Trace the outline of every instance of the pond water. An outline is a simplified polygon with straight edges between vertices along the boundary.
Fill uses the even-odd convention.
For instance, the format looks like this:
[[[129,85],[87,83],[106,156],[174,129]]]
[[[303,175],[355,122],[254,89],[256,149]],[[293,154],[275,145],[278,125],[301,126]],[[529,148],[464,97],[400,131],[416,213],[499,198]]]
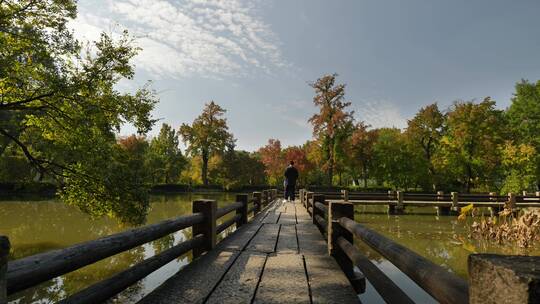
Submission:
[[[526,252],[512,246],[504,247],[491,246],[466,240],[467,230],[462,222],[458,222],[455,216],[436,216],[433,208],[409,208],[406,215],[386,215],[384,207],[368,206],[356,206],[355,220],[394,240],[462,277],[467,278],[467,256],[474,252],[487,252],[511,254],[539,254],[540,250],[536,247]],[[35,201],[14,200],[0,202],[0,234],[9,236],[12,246],[11,259],[16,259],[44,251],[66,247],[73,244],[97,238],[129,229],[108,218],[93,219],[75,208],[54,200]],[[120,254],[16,294],[10,297],[11,303],[53,303],[81,289],[106,278],[191,237],[190,228]],[[150,224],[181,215],[191,213],[191,201],[202,198],[216,199],[221,207],[234,200],[235,195],[230,193],[195,193],[163,196],[153,196],[147,223]],[[189,253],[174,260],[130,288],[111,301],[119,303],[134,303],[192,260]],[[402,288],[417,302],[424,303],[434,302],[434,300],[391,264],[358,240],[357,245]],[[384,303],[368,283],[367,292],[359,297],[366,303]],[[223,233],[234,231],[232,227]]]

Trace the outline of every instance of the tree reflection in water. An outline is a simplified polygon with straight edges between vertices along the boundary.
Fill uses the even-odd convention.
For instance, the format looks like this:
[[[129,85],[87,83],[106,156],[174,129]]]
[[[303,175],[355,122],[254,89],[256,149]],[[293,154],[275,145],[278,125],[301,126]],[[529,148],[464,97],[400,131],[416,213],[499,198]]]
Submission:
[[[54,200],[46,201],[18,201],[0,202],[0,214],[6,215],[0,228],[0,234],[9,236],[12,244],[11,260],[51,250],[64,248],[73,244],[95,239],[131,228],[106,218],[93,219],[76,209]],[[191,238],[191,229],[188,228],[114,256],[10,296],[10,301],[14,303],[54,303],[82,289],[109,277],[171,247]],[[191,194],[152,196],[152,202],[146,223],[151,224],[167,219],[191,213],[191,204],[193,200],[205,198],[216,199],[221,207],[234,201],[236,195],[229,193],[216,193],[206,194]],[[132,286],[110,301],[114,303],[134,303],[190,262],[192,258],[190,253],[179,257]],[[220,238],[234,231],[234,227],[230,227],[222,233]],[[233,216],[234,212],[218,220],[219,224]]]

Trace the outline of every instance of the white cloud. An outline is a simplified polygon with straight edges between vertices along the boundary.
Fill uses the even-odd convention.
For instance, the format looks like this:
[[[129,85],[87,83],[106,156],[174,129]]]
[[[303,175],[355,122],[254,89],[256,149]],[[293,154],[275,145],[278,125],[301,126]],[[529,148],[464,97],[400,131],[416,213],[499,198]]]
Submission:
[[[358,106],[353,104],[355,111],[355,115],[358,119],[363,121],[375,128],[387,127],[406,128],[407,124],[407,119],[403,117],[398,107],[390,102],[385,100],[370,100],[361,102]]]
[[[184,0],[180,1],[152,0],[101,0],[92,2],[92,5],[80,5],[78,18],[72,24],[78,38],[95,40],[102,29],[108,32],[125,28],[138,38],[137,43],[143,50],[134,60],[137,67],[145,70],[155,77],[170,77],[177,78],[193,76],[216,78],[224,76],[245,76],[255,72],[270,72],[274,69],[287,66],[282,57],[278,41],[268,25],[261,21],[255,6],[256,2],[248,2],[244,0]]]

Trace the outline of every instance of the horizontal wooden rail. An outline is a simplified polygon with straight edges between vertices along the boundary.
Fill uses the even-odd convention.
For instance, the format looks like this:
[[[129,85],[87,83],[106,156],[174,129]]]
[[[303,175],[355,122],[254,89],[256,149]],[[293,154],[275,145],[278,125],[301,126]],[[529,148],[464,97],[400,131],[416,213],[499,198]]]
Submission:
[[[86,304],[101,303],[114,296],[161,267],[178,257],[199,246],[204,242],[204,235],[198,235],[193,238],[183,242],[141,262],[123,271],[78,292],[59,302],[62,304],[74,303],[81,304]]]
[[[234,224],[238,227],[248,222],[248,212],[259,213],[263,204],[267,204],[277,198],[277,190],[273,189],[260,192],[254,192],[251,198],[246,194],[237,195],[236,201],[222,208],[217,209],[217,200],[197,200],[192,203],[192,214],[129,230],[94,240],[77,244],[66,248],[45,252],[6,263],[7,255],[9,251],[9,238],[0,235],[0,304],[5,302],[6,296],[75,270],[116,254],[133,248],[186,228],[192,227],[192,233],[195,237],[171,248],[109,278],[93,285],[63,300],[62,303],[91,303],[102,302],[118,293],[179,256],[191,250],[194,258],[214,248],[217,242],[217,235]],[[237,211],[233,217],[216,226],[217,219],[233,211]],[[248,210],[248,203],[253,203],[253,207]]]
[[[343,217],[339,219],[339,224],[378,252],[392,263],[438,301],[441,303],[467,303],[469,298],[468,293],[468,285],[466,281],[449,272],[441,266],[435,264],[407,248],[398,244],[374,231],[367,228],[351,219]]]
[[[234,224],[240,220],[241,216],[240,214],[237,214],[230,219],[224,222],[216,227],[216,230],[218,234],[222,232],[226,229]]]
[[[219,218],[220,218],[229,213],[243,207],[243,204],[240,202],[235,202],[228,205],[218,209],[217,212],[216,217]]]
[[[395,303],[399,304],[414,303],[400,288],[366,257],[360,253],[360,251],[343,237],[339,237],[336,242],[351,261],[352,261],[354,265],[358,267],[377,291],[379,293],[386,303]]]
[[[201,213],[182,216],[177,218],[163,221],[152,225],[133,229],[94,240],[74,245],[67,248],[50,251],[9,262],[7,276],[7,294],[9,295],[93,263],[116,254],[157,239],[174,232],[194,225],[203,221],[204,217]]]
[[[328,214],[328,206],[324,205],[324,204],[319,202],[315,202],[314,205],[315,209],[316,208],[325,214]]]

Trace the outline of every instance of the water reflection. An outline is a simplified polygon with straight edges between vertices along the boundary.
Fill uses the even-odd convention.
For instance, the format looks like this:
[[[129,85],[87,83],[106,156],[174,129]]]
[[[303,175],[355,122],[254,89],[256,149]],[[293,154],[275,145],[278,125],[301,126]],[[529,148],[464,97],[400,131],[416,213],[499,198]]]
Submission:
[[[469,254],[476,253],[521,254],[536,255],[540,254],[540,246],[538,245],[527,250],[521,249],[514,245],[498,246],[488,242],[468,240],[468,231],[464,222],[458,222],[456,216],[437,216],[434,207],[409,207],[404,215],[390,215],[385,213],[386,207],[370,206],[355,206],[355,220],[410,249],[463,278],[467,280],[467,259]],[[380,268],[417,303],[437,303],[432,298],[397,268],[360,240],[355,240],[356,246]],[[375,292],[371,286],[365,294],[359,297],[366,303],[381,303],[382,299]]]
[[[55,200],[45,201],[0,201],[0,213],[2,217],[0,224],[0,234],[9,236],[12,244],[10,259],[16,259],[42,252],[66,247],[73,244],[105,236],[131,228],[108,218],[93,219],[76,209]],[[54,303],[82,289],[111,276],[188,239],[191,238],[191,229],[185,229],[111,257],[10,296],[10,303]],[[212,193],[208,194],[192,194],[157,196],[152,197],[150,211],[148,215],[147,224],[191,213],[191,204],[193,200],[205,198],[216,199],[220,207],[234,201],[235,195],[227,193]],[[133,303],[137,301],[191,261],[191,254],[189,253],[174,260],[137,283],[110,301],[112,303]],[[233,226],[224,231],[221,237],[235,230]],[[230,214],[220,220],[218,224],[234,215]]]

